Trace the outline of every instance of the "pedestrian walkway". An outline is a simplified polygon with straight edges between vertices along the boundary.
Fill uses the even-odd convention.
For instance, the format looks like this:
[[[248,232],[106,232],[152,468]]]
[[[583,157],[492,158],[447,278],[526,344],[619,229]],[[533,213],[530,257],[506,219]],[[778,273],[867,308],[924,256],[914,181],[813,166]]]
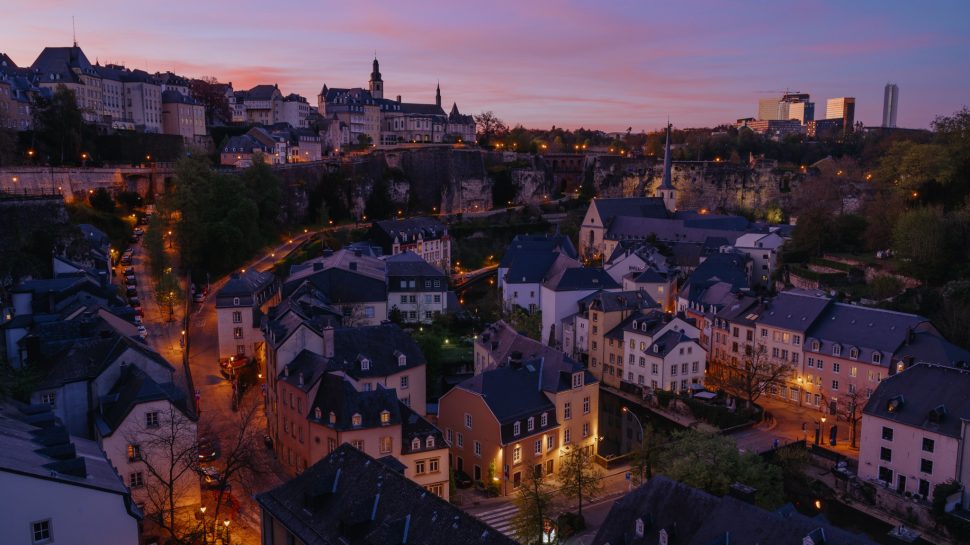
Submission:
[[[513,504],[507,504],[500,507],[479,513],[475,514],[476,517],[504,535],[514,538],[515,534],[513,519],[518,511],[518,507]]]

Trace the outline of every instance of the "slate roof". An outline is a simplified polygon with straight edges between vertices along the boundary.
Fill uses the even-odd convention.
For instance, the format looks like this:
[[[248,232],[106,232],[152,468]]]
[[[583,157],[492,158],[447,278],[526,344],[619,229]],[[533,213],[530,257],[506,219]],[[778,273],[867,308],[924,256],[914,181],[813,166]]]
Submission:
[[[858,360],[865,362],[873,362],[873,353],[879,353],[881,365],[888,367],[892,356],[906,341],[910,332],[922,326],[929,326],[928,320],[921,316],[862,306],[839,303],[833,303],[825,308],[806,333],[806,341],[819,341],[819,353],[832,355],[835,344],[842,347],[841,357],[848,357],[851,347],[859,350]],[[812,342],[806,342],[804,348],[807,353],[813,351]]]
[[[919,364],[881,381],[866,404],[862,414],[877,417],[909,426],[956,438],[961,437],[962,419],[970,419],[970,371],[947,366]],[[893,408],[889,403],[894,400],[898,401]]]
[[[446,116],[445,112],[439,105],[435,104],[405,103],[400,103],[400,109],[403,113],[419,115],[439,116],[444,117]]]
[[[49,358],[42,365],[44,376],[36,384],[37,389],[55,388],[68,383],[92,379],[99,375],[129,349],[135,350],[165,368],[174,372],[174,368],[159,354],[145,345],[128,337],[117,335],[105,338],[101,337],[76,341],[65,351]]]
[[[398,472],[344,443],[338,449],[285,484],[256,496],[256,500],[267,513],[285,526],[299,540],[307,545],[353,545],[403,543],[419,543],[425,545],[516,545],[514,541],[424,489]]]
[[[293,387],[298,388],[305,392],[311,390],[318,380],[323,376],[327,369],[328,358],[303,348],[292,361],[285,365],[285,370],[279,372],[278,380],[285,382]]]
[[[803,290],[789,290],[779,294],[770,301],[758,320],[759,324],[795,331],[806,331],[812,326],[830,304],[831,300],[820,293]]]
[[[613,312],[623,310],[637,310],[653,308],[660,308],[660,306],[648,293],[642,290],[637,290],[614,292],[609,292],[600,290],[585,297],[579,300],[578,304],[582,306],[585,305],[590,309],[605,312]]]
[[[446,234],[446,227],[437,218],[425,217],[414,217],[410,218],[375,221],[371,229],[371,235],[386,253],[390,253],[395,237],[403,243],[416,241],[419,235],[424,240],[431,240],[438,239]]]
[[[267,101],[272,99],[274,94],[278,92],[278,86],[265,84],[255,86],[247,91],[243,91],[244,99],[248,101]]]
[[[97,71],[87,58],[79,47],[45,47],[32,65],[31,68],[40,82],[47,83],[61,82],[66,83],[80,82],[73,69],[77,69],[88,75],[99,77]],[[54,79],[50,78],[53,73]]]
[[[895,352],[893,359],[899,361],[907,361],[910,357],[913,363],[932,363],[942,365],[951,365],[959,367],[964,364],[970,363],[970,351],[953,344],[932,331],[916,331],[906,343]]]
[[[618,216],[609,225],[605,238],[612,240],[646,238],[653,235],[659,240],[666,242],[689,242],[702,243],[710,237],[722,237],[730,241],[735,239],[745,231],[746,227],[741,222],[747,223],[745,219],[723,218],[709,218],[705,216],[695,219],[677,219],[625,216]]]
[[[334,356],[328,366],[328,370],[343,371],[355,378],[386,376],[419,366],[425,365],[427,361],[414,339],[395,324],[384,324],[373,326],[334,329]],[[364,370],[361,363],[363,358],[369,359],[369,369]],[[405,366],[399,365],[399,355],[405,355]]]
[[[443,448],[448,446],[441,431],[427,420],[406,405],[400,402],[401,420],[402,428],[401,432],[402,436],[402,441],[401,450],[402,454],[409,454],[418,452]],[[421,440],[421,445],[418,449],[414,449],[412,444],[414,439]],[[433,446],[429,448],[427,445],[427,439],[432,436],[434,440]]]
[[[514,366],[507,365],[485,371],[460,383],[457,388],[481,395],[483,400],[497,419],[502,429],[502,441],[507,444],[521,437],[513,435],[513,423],[519,420],[522,424],[522,430],[525,431],[525,419],[535,416],[537,429],[529,434],[536,433],[557,427],[555,405],[540,387],[542,360],[538,359],[530,359]],[[547,427],[538,427],[541,423],[540,416],[543,412],[547,414]]]
[[[659,337],[654,339],[652,343],[644,350],[644,354],[663,359],[682,342],[692,342],[693,340],[688,337],[681,331],[671,329],[667,331]]]
[[[192,98],[174,90],[167,90],[162,92],[161,96],[163,104],[168,103],[181,103],[191,105],[200,105],[197,101]]]
[[[122,368],[121,376],[108,393],[102,399],[101,410],[97,417],[96,425],[102,436],[110,436],[137,405],[154,401],[167,400],[188,418],[195,419],[188,404],[185,393],[172,382],[158,383],[136,366],[128,365]]]
[[[382,278],[378,280],[360,271],[355,271],[338,268],[327,268],[315,272],[300,280],[288,280],[283,287],[283,297],[290,297],[301,285],[308,283],[325,295],[329,302],[337,304],[347,304],[367,302],[381,302],[387,300],[387,282]]]
[[[734,289],[746,289],[750,286],[747,265],[750,259],[747,255],[738,253],[717,253],[710,256],[689,275],[686,283],[711,283],[715,281],[728,282]]]
[[[303,278],[325,269],[335,268],[358,272],[379,280],[384,281],[386,277],[386,264],[384,260],[379,259],[380,253],[375,254],[376,247],[359,247],[355,244],[331,253],[325,252],[323,256],[316,257],[291,267],[289,275],[286,280],[288,284],[295,280]]]
[[[226,144],[222,149],[222,153],[251,153],[255,151],[270,152],[271,149],[251,136],[247,135],[234,136],[228,139]]]
[[[543,285],[554,291],[568,291],[610,289],[620,288],[619,284],[602,269],[594,268],[575,267],[565,269],[550,278]]]
[[[615,502],[592,542],[593,545],[659,545],[661,529],[668,533],[669,543],[680,545],[712,545],[719,544],[742,545],[804,545],[804,538],[821,529],[825,537],[824,545],[876,545],[865,536],[855,535],[831,525],[821,517],[810,518],[792,510],[771,512],[729,496],[718,497],[662,476],[655,476],[647,483]],[[643,522],[644,530],[642,537],[636,534],[637,518]]]
[[[382,428],[381,413],[385,411],[389,412],[389,421],[386,426],[401,424],[401,405],[394,390],[378,385],[375,390],[359,391],[344,377],[333,373],[326,373],[321,378],[316,396],[308,410],[307,419],[314,423],[341,431],[376,428]],[[353,426],[353,417],[356,413],[361,416],[361,426]],[[332,411],[335,417],[335,424],[331,425],[328,417]],[[318,407],[321,415],[318,420],[315,415]]]
[[[547,273],[560,255],[559,253],[549,252],[528,252],[517,256],[513,259],[509,259],[510,263],[505,278],[505,282],[510,283],[539,283],[544,279]]]
[[[518,235],[513,238],[499,264],[499,268],[509,268],[519,256],[550,252],[558,252],[574,259],[578,259],[578,253],[568,236],[557,233],[552,235]]]
[[[50,407],[45,405],[17,406],[6,404],[0,406],[0,471],[24,475],[68,485],[84,487],[116,494],[122,497],[127,511],[133,518],[140,519],[142,515],[132,501],[127,488],[107,459],[97,442],[70,436],[53,415]]]
[[[591,204],[596,207],[604,226],[610,225],[614,218],[623,216],[637,218],[667,218],[668,214],[662,198],[656,197],[641,197],[637,198],[595,198]]]
[[[268,272],[261,272],[250,269],[242,273],[233,273],[228,281],[216,294],[216,308],[226,308],[236,306],[248,306],[257,304],[254,296],[265,290],[270,289],[275,281],[275,276]],[[233,305],[233,298],[240,298],[240,305]]]
[[[432,277],[438,277],[445,278],[446,276],[442,271],[431,265],[421,257],[412,251],[409,250],[386,258],[387,276],[390,277],[409,276]]]
[[[652,337],[658,331],[668,324],[671,317],[661,310],[651,309],[632,314],[621,323],[623,331],[635,333]],[[645,323],[647,326],[646,330],[642,329]],[[632,327],[635,321],[637,328]]]
[[[743,325],[750,327],[754,325],[764,309],[760,298],[745,295],[736,298],[734,301],[726,302],[723,308],[717,313],[716,318],[724,319],[731,323]]]
[[[643,271],[633,271],[624,276],[624,278],[628,278],[635,283],[666,283],[668,280],[668,276],[657,271],[651,268]]]

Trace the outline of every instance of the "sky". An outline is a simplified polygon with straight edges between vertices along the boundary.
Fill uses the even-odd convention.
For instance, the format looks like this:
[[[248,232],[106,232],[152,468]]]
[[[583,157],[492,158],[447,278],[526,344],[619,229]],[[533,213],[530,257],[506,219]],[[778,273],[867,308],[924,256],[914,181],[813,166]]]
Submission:
[[[74,15],[77,41],[89,59],[156,71],[172,71],[190,77],[211,76],[242,89],[275,82],[285,94],[297,92],[314,104],[321,87],[366,87],[375,51],[380,61],[386,99],[401,95],[406,102],[433,102],[436,83],[440,81],[445,109],[456,101],[462,113],[475,114],[489,109],[511,126],[585,128],[617,131],[656,130],[669,118],[676,127],[714,126],[757,114],[757,101],[790,90],[811,93],[820,118],[827,98],[853,96],[857,101],[856,119],[868,125],[881,124],[883,88],[889,80],[899,85],[899,127],[927,128],[936,115],[949,115],[970,103],[970,0],[878,1],[585,0],[580,2],[533,0],[445,1],[217,0],[90,0],[83,2],[47,0],[0,0],[0,49],[21,66],[29,66],[45,46],[70,46]]]

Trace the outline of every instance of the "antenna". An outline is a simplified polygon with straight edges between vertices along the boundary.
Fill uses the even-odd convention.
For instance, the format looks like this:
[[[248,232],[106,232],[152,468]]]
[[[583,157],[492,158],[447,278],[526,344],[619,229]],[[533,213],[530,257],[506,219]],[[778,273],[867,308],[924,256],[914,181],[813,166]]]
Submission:
[[[72,30],[73,44],[75,48],[77,47],[76,34],[76,25],[75,18],[72,14]]]

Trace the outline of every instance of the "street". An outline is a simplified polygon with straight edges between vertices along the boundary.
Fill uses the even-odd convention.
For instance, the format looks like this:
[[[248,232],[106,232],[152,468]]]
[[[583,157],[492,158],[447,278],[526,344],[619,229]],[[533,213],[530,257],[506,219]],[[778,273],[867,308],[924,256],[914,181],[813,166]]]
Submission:
[[[833,450],[850,458],[858,459],[859,449],[850,447],[850,426],[844,421],[833,422],[834,418],[830,415],[826,417],[826,422],[821,422],[822,413],[812,409],[786,403],[772,398],[764,397],[757,400],[773,418],[771,422],[763,422],[753,427],[729,434],[736,441],[740,449],[752,452],[764,452],[773,448],[775,440],[781,445],[803,440],[810,444],[814,442],[816,426],[819,428],[821,445],[828,449]],[[834,447],[829,444],[829,431],[834,423],[837,427],[837,441]]]

